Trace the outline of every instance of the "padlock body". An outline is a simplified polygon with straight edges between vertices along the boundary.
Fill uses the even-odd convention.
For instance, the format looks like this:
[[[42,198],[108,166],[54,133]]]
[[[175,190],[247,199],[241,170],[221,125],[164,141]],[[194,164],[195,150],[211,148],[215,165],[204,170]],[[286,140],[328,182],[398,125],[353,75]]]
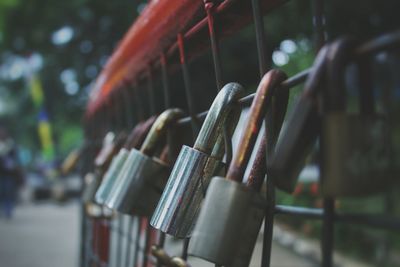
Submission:
[[[382,191],[392,185],[400,168],[399,157],[395,155],[396,151],[393,148],[390,131],[387,124],[381,116],[377,115],[365,116],[354,114],[347,114],[344,112],[335,112],[325,116],[323,123],[321,144],[323,156],[321,172],[322,182],[322,191],[325,196],[350,196],[365,195]]]
[[[264,217],[266,202],[260,193],[253,191],[244,185],[221,177],[214,177],[211,181],[199,218],[194,230],[189,247],[189,254],[205,259],[218,265],[229,266],[249,266],[252,254],[262,222]]]
[[[104,175],[104,177],[95,195],[95,202],[99,204],[104,204],[104,203],[108,196],[121,168],[126,160],[128,156],[128,152],[129,151],[124,148],[122,148],[119,153],[115,156],[110,165],[110,166]]]
[[[207,187],[212,176],[223,167],[220,161],[202,152],[187,146],[183,146],[169,178],[166,186],[151,220],[150,224],[161,231],[179,238],[185,238],[190,236],[197,218]]]
[[[122,213],[129,214],[134,214],[144,216],[151,216],[161,196],[161,194],[169,177],[170,170],[169,166],[157,159],[148,156],[133,148],[130,152],[122,171],[105,203],[109,208],[117,210]]]
[[[92,202],[94,201],[94,197],[99,186],[101,181],[101,177],[100,174],[95,172],[96,173],[87,173],[84,178],[85,184],[85,186],[82,195],[82,202],[86,204],[87,203]]]

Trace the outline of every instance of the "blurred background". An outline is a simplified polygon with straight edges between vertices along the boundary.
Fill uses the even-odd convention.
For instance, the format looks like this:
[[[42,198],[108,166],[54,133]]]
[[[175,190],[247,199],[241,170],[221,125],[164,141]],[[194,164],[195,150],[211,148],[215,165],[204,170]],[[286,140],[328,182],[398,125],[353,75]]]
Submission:
[[[121,39],[146,6],[146,1],[130,0],[75,0],[63,1],[41,0],[0,0],[0,126],[8,130],[16,145],[17,156],[24,173],[24,180],[18,184],[17,206],[12,218],[8,220],[3,214],[0,223],[0,266],[26,266],[28,261],[31,266],[78,266],[79,238],[79,200],[82,184],[81,174],[78,167],[72,174],[64,175],[61,171],[61,164],[68,154],[83,143],[82,119],[93,83]],[[314,37],[312,33],[312,5],[310,1],[297,1],[293,0],[269,14],[265,21],[271,65],[282,68],[290,76],[311,66],[315,56]],[[328,41],[345,34],[354,34],[364,40],[400,27],[400,2],[396,0],[376,1],[370,0],[336,1],[325,1],[326,18],[325,24]],[[343,227],[339,225],[336,230],[337,251],[350,262],[340,266],[400,266],[400,239],[398,234],[358,227]],[[244,84],[248,93],[254,92],[258,82],[258,71],[254,27],[250,26],[222,42],[222,57],[227,79]],[[321,224],[317,222],[286,220],[282,218],[275,242],[290,255],[300,255],[293,244],[297,240],[309,240],[308,246],[319,238]],[[214,80],[210,77],[211,55],[207,53],[191,62],[193,86],[199,100],[196,104],[198,111],[206,110],[214,95]],[[399,213],[397,190],[388,194],[375,196],[361,201],[343,200],[339,204],[344,210],[357,209],[363,211],[374,211],[389,210],[395,214]],[[278,203],[293,204],[320,207],[321,203],[313,182],[316,175],[311,164],[303,174],[312,180],[293,194],[278,193]],[[184,108],[183,84],[181,76],[172,79],[173,103]],[[392,69],[399,66],[398,54],[383,55],[380,64]],[[399,78],[390,81],[381,75],[380,83],[389,83],[399,89]],[[282,259],[276,261],[274,266],[292,266],[283,260],[290,257],[283,253]],[[305,266],[315,266],[314,255],[301,255],[310,264]],[[291,100],[295,98],[301,87],[291,93]],[[36,247],[39,242],[44,247]]]

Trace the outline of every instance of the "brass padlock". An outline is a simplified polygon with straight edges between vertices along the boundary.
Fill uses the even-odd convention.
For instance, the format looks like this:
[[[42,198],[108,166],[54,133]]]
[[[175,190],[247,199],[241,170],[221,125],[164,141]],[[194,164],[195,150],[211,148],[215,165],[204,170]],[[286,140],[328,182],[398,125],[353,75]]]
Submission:
[[[265,197],[259,192],[264,179],[266,168],[266,138],[274,138],[280,130],[286,110],[288,95],[287,88],[283,92],[274,92],[275,89],[282,90],[277,86],[287,77],[281,71],[271,70],[264,76],[251,106],[247,122],[242,133],[238,148],[229,168],[226,179],[222,177],[216,177],[212,179],[202,208],[189,245],[189,254],[210,261],[219,265],[240,267],[249,265],[260,227],[264,217],[266,206]],[[274,125],[268,125],[271,136],[264,136],[259,148],[246,184],[241,183],[265,115],[267,107],[271,104],[274,93],[279,97],[278,101],[281,105],[268,110],[274,117],[271,121]]]
[[[218,170],[221,165],[222,155],[220,152],[222,145],[222,130],[228,118],[236,118],[235,114],[231,113],[235,102],[243,95],[243,87],[236,83],[229,83],[222,88],[213,102],[196,140],[193,149],[187,146],[183,146],[177,159],[160,200],[150,222],[153,227],[173,236],[181,238],[190,236],[192,230],[198,215],[205,192],[211,178]]]
[[[388,114],[377,114],[374,107],[374,99],[373,88],[362,88],[358,88],[361,96],[359,106],[364,108],[357,113],[351,113],[346,110],[347,97],[345,81],[346,67],[353,55],[355,42],[347,37],[333,43],[330,47],[330,53],[327,65],[327,89],[323,104],[324,109],[321,138],[322,163],[321,170],[321,183],[323,196],[361,196],[383,191],[392,185],[400,169],[400,161],[396,158],[392,143],[393,139],[390,128],[387,118]],[[371,77],[360,77],[366,79]],[[367,89],[372,91],[366,93]]]
[[[304,89],[287,120],[286,124],[279,137],[276,145],[274,151],[268,161],[267,172],[274,180],[274,184],[280,189],[290,193],[294,191],[299,174],[303,167],[307,156],[311,151],[320,131],[321,119],[317,100],[325,74],[328,48],[325,46],[320,51],[315,61],[305,84]]]
[[[159,200],[170,173],[170,167],[159,159],[153,156],[161,139],[166,133],[168,128],[175,124],[177,120],[181,118],[184,114],[181,110],[176,108],[166,110],[157,118],[145,140],[141,147],[140,151],[136,149],[132,149],[113,187],[109,196],[105,202],[105,205],[122,213],[131,214],[133,213],[144,216],[151,216]]]
[[[102,179],[99,187],[96,193],[94,200],[99,204],[104,204],[110,193],[113,185],[116,179],[121,171],[123,165],[127,158],[129,153],[129,149],[140,146],[155,120],[155,116],[152,116],[144,122],[138,123],[131,132],[124,145],[124,146],[115,157],[114,157],[110,166],[105,173],[103,177],[99,176],[99,179]]]

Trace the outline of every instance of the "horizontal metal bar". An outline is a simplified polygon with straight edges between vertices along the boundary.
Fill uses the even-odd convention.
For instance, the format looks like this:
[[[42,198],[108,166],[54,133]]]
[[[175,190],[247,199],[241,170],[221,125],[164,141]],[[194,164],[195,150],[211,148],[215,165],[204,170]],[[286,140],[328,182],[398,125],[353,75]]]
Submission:
[[[389,50],[396,49],[400,43],[400,31],[394,31],[396,32],[389,33],[375,38],[362,44],[356,48],[355,53],[355,58],[357,59],[361,57],[369,56],[384,50]],[[292,87],[302,82],[306,79],[310,69],[308,69],[303,71],[292,77],[283,83],[282,86]],[[254,96],[255,95],[249,95],[240,101],[245,105],[249,105]],[[183,123],[191,122],[186,118],[182,119]],[[198,118],[202,118],[205,112],[201,112],[203,113],[198,114]],[[191,33],[188,37],[192,37]]]
[[[384,229],[389,230],[395,230],[400,231],[400,218],[393,217],[385,214],[380,214],[382,215],[376,214],[372,215],[368,214],[335,214],[335,221],[343,223],[349,223],[363,225],[371,227]]]
[[[397,48],[400,43],[400,31],[395,32],[387,34],[376,38],[363,44],[356,48],[355,55],[356,59],[374,54],[384,50],[389,50]],[[285,88],[290,89],[302,83],[306,80],[311,69],[311,67],[302,71],[282,82],[281,87]],[[254,98],[255,92],[239,100],[239,104],[243,107],[250,106]],[[196,115],[197,119],[203,121],[208,111],[204,111]],[[191,119],[190,117],[187,117],[182,119],[177,123],[182,124],[189,123]]]
[[[323,209],[317,208],[298,207],[294,206],[276,205],[275,210],[275,214],[291,215],[303,217],[307,218],[318,219],[322,218],[323,213]]]
[[[384,214],[363,214],[341,213],[335,213],[334,218],[335,222],[342,223],[348,223],[369,226],[367,227],[379,228],[389,230],[400,230],[400,218],[395,217]],[[322,219],[323,213],[323,209],[317,208],[312,208],[280,205],[275,206],[275,214],[279,215],[288,215],[310,219]]]
[[[290,89],[300,84],[305,81],[310,71],[310,68],[300,72],[284,81],[280,86],[280,87]],[[249,107],[254,99],[255,93],[254,93],[242,98],[238,101],[240,106],[243,107]],[[203,121],[205,118],[208,112],[208,111],[209,110],[199,113],[195,116],[198,121]],[[190,123],[190,122],[192,118],[190,117],[186,117],[179,120],[177,124],[185,124]]]
[[[394,32],[383,35],[366,42],[358,47],[356,50],[356,57],[362,57],[369,56],[369,55],[377,53],[384,50],[391,50],[397,48],[398,50],[398,46],[400,43],[400,30]]]

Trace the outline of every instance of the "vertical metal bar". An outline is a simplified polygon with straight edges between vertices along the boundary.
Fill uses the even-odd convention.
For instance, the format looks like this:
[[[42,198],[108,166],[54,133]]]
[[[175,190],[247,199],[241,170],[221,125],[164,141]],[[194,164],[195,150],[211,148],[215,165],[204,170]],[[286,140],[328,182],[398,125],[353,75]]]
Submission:
[[[129,130],[135,124],[134,121],[132,104],[132,100],[128,91],[130,89],[126,86],[124,86],[121,90],[122,103],[124,103],[124,107],[126,123],[126,128]]]
[[[217,90],[218,91],[222,88],[223,84],[223,79],[221,63],[220,56],[219,44],[215,26],[215,17],[214,17],[216,5],[212,0],[205,0],[205,9],[207,16],[208,25],[211,44],[211,48],[213,59],[215,75],[216,80]]]
[[[327,37],[327,35],[325,30],[325,26],[324,5],[324,0],[312,0],[313,2],[313,21],[314,31],[315,47],[316,51],[319,51],[321,47],[325,44]]]
[[[220,57],[220,53],[218,35],[216,31],[215,22],[215,8],[217,7],[217,3],[210,0],[205,0],[205,10],[207,15],[207,19],[209,31],[209,35],[211,44],[211,48],[213,59],[215,76],[216,78],[217,92],[223,87],[223,79],[222,66]],[[226,159],[227,166],[229,166],[232,158],[232,144],[227,124],[223,130]]]
[[[273,231],[274,211],[275,207],[275,187],[272,179],[267,179],[266,184],[267,190],[266,194],[267,198],[267,207],[265,215],[264,230],[264,237],[263,244],[262,259],[261,266],[264,267],[270,266],[271,256],[272,241]]]
[[[135,238],[135,244],[134,255],[133,262],[135,263],[134,266],[134,267],[138,267],[139,265],[139,259],[140,245],[141,227],[141,218],[139,217],[137,217],[137,226]]]
[[[122,228],[123,224],[122,219],[122,214],[118,214],[117,220],[116,218],[118,224],[117,225],[117,244],[116,255],[117,253],[116,260],[116,267],[119,267],[121,262],[121,256],[120,252],[122,251],[121,247],[122,247],[123,240],[122,233]]]
[[[149,252],[151,237],[151,227],[149,226],[149,222],[147,218],[144,217],[143,219],[145,227],[145,242],[143,256],[144,256],[143,260],[142,267],[147,267],[148,262],[149,258],[148,252]]]
[[[334,235],[333,237],[334,229],[334,198],[324,198],[323,203],[323,214],[322,237],[322,242],[321,246],[322,254],[322,267],[333,267],[333,251]]]
[[[362,90],[359,90],[360,106],[360,113],[365,114],[371,115],[375,113],[375,109],[373,91],[373,80],[372,82],[373,75],[371,67],[371,58],[362,58],[358,63],[358,69],[359,71],[358,76],[359,82],[359,86]]]
[[[265,33],[263,19],[261,12],[260,4],[260,0],[252,0],[252,6],[254,23],[255,27],[256,37],[256,41],[258,57],[259,67],[260,79],[267,72],[268,68],[265,43],[266,38],[265,37]]]
[[[160,58],[161,71],[162,77],[162,83],[164,94],[164,105],[166,109],[171,107],[171,100],[169,83],[168,76],[167,63],[167,59],[164,53],[163,53]]]
[[[130,262],[132,247],[132,240],[131,235],[133,227],[133,217],[131,216],[129,216],[128,225],[127,234],[126,239],[127,237],[127,242],[126,255],[124,267],[128,267]]]
[[[196,138],[199,131],[199,128],[196,117],[196,109],[193,101],[194,99],[191,86],[190,77],[188,66],[186,60],[186,56],[184,44],[184,39],[182,34],[178,34],[177,38],[179,51],[180,55],[180,62],[182,70],[186,95],[186,99],[187,101],[189,114],[191,117],[191,124],[193,135],[193,139],[195,139]]]
[[[189,72],[186,60],[186,56],[184,43],[184,39],[182,34],[178,34],[177,38],[178,40],[178,45],[180,56],[180,62],[182,69],[185,86],[187,103],[188,104],[189,114],[191,117],[191,124],[193,135],[193,140],[195,140],[199,131],[199,128],[196,116],[196,111],[194,105],[191,85]],[[182,250],[182,257],[185,261],[187,258],[187,252],[190,240],[190,238],[185,238]]]
[[[170,92],[168,76],[167,64],[167,60],[165,54],[162,54],[160,58],[161,68],[162,79],[162,83],[164,94],[164,103],[165,109],[167,109],[171,107],[171,103]],[[173,155],[172,154],[173,138],[172,133],[169,129],[167,133],[168,155],[169,161],[171,162]],[[157,232],[159,233],[158,246],[160,248],[164,248],[166,236],[166,234],[160,231]],[[162,265],[160,258],[159,260],[158,258],[156,267],[161,267]]]
[[[157,113],[156,106],[155,91],[152,72],[151,66],[149,66],[147,71],[148,79],[148,92],[150,108],[150,115],[154,115]]]
[[[123,131],[124,127],[124,123],[125,119],[124,118],[123,103],[119,102],[120,98],[119,99],[118,91],[115,91],[113,98],[113,103],[115,115],[116,131],[121,132],[119,131]]]
[[[334,206],[334,198],[323,198],[323,218],[321,247],[322,257],[322,267],[332,267],[333,265],[334,229],[334,215],[335,211]],[[313,0],[313,4],[314,8],[313,13],[313,21],[315,40],[315,49],[317,53],[326,42],[326,36],[324,24],[325,23],[324,10],[324,0]]]
[[[275,186],[272,177],[268,177],[266,183],[267,188],[266,193],[267,207],[265,213],[263,244],[261,264],[262,267],[266,267],[270,266],[271,258],[272,241],[275,203]],[[266,52],[266,42],[264,25],[260,5],[260,0],[252,0],[253,18],[255,27],[257,51],[258,57],[260,80],[268,70],[268,66]],[[274,134],[275,126],[273,120],[274,116],[273,112],[275,108],[275,95],[272,99],[271,104],[267,112],[265,123],[265,135],[261,138],[267,138],[265,142],[266,148],[266,153],[269,155],[271,154],[276,141]],[[268,156],[264,159],[268,162]]]
[[[131,92],[134,106],[135,110],[136,117],[138,118],[138,121],[143,121],[146,117],[144,108],[142,104],[143,99],[141,99],[141,95],[137,86],[138,85],[133,85],[132,88]]]

